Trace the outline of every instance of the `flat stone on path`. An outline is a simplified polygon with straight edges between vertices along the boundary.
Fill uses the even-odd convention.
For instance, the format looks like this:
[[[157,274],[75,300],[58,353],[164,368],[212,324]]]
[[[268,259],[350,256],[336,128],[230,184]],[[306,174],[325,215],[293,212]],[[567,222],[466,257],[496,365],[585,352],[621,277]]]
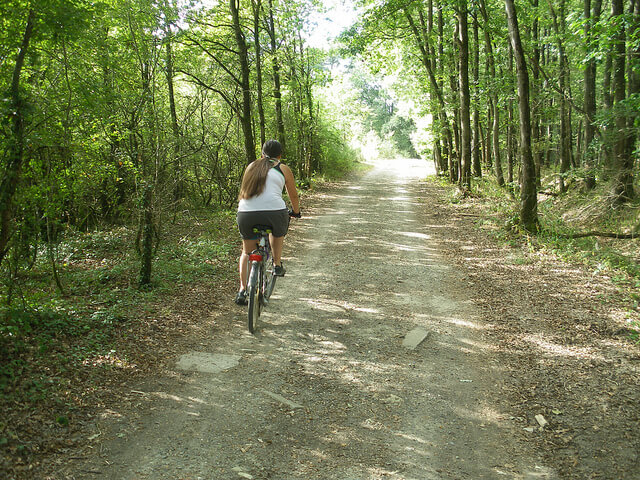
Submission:
[[[403,341],[403,346],[411,350],[413,350],[425,340],[429,336],[429,332],[421,328],[418,327],[408,332]]]
[[[181,356],[177,363],[177,368],[181,370],[190,371],[195,371],[205,373],[218,373],[236,366],[239,362],[240,356],[235,355],[217,354],[201,352],[192,352]]]

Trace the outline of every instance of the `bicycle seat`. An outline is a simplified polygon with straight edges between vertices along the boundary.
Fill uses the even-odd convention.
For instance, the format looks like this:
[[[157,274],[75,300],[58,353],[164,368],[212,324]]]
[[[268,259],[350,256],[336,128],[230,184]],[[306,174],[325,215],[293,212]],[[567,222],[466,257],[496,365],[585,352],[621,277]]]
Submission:
[[[254,233],[262,233],[260,232],[272,233],[272,226],[270,225],[254,225],[253,230]]]

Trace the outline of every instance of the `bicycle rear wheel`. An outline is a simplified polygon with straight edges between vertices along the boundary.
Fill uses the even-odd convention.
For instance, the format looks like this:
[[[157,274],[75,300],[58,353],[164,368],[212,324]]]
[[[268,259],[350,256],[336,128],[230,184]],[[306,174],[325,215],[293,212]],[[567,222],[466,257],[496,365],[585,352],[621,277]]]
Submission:
[[[248,292],[248,328],[250,333],[254,333],[259,315],[260,317],[261,302],[260,298],[261,294],[261,275],[262,265],[258,263],[254,263],[251,268],[248,284],[249,285]]]

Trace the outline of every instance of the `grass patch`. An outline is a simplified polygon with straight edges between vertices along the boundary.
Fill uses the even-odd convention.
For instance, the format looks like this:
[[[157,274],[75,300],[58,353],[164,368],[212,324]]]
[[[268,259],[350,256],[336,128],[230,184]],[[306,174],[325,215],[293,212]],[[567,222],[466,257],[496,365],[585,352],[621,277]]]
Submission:
[[[640,208],[640,201],[613,210],[609,203],[607,186],[603,185],[597,190],[586,194],[576,188],[564,195],[556,197],[543,197],[539,200],[538,209],[541,228],[539,234],[535,237],[518,235],[515,223],[517,216],[517,201],[506,189],[498,187],[493,178],[484,177],[475,181],[472,202],[480,204],[484,215],[477,221],[480,225],[493,227],[492,232],[493,236],[501,241],[512,244],[514,240],[528,242],[533,249],[545,251],[571,261],[578,261],[592,267],[595,272],[606,271],[621,274],[631,280],[640,280],[640,251],[637,240],[619,240],[593,236],[581,238],[569,238],[572,234],[589,231],[629,233],[635,226]]]
[[[576,186],[562,196],[547,198],[539,203],[539,208],[541,223],[541,231],[537,238],[538,243],[557,255],[589,265],[597,273],[602,271],[607,272],[626,283],[635,284],[640,281],[640,251],[638,239],[610,239],[598,236],[590,236],[582,238],[569,238],[574,234],[585,232],[630,233],[637,227],[640,200],[622,206],[612,207],[609,195],[609,185],[603,184],[593,191],[585,192]]]

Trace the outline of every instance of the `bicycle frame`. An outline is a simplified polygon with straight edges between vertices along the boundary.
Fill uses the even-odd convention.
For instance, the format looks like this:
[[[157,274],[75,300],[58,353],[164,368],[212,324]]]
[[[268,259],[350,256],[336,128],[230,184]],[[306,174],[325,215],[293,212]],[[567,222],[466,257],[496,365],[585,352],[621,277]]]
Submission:
[[[270,256],[270,244],[268,238],[268,232],[264,231],[265,235],[262,235],[262,230],[261,233],[258,244],[257,249],[250,253],[249,257],[249,261],[253,266],[253,262],[262,262],[267,259],[265,258]]]
[[[254,232],[259,234],[258,244],[256,249],[251,252],[249,256],[249,262],[250,266],[247,286],[247,290],[249,297],[249,305],[248,320],[249,332],[254,333],[256,322],[261,313],[261,309],[266,306],[275,285],[275,279],[272,255],[269,240],[270,229],[260,226],[254,228]]]

